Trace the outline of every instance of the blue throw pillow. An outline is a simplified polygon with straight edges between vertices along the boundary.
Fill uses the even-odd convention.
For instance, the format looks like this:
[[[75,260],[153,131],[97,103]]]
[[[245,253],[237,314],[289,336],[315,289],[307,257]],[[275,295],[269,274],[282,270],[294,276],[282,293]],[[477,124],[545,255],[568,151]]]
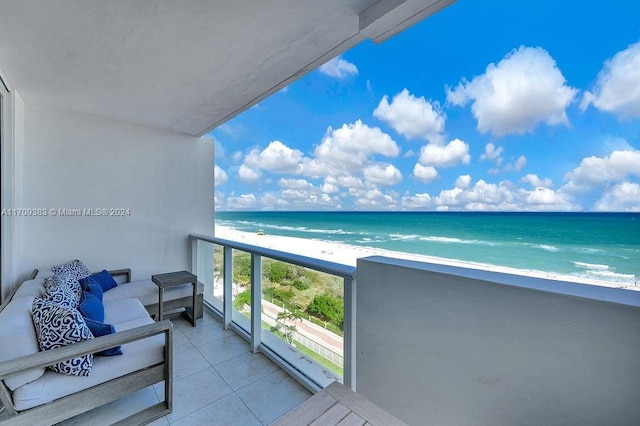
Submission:
[[[79,280],[82,287],[83,291],[88,292],[94,295],[101,301],[103,301],[103,290],[100,284],[96,281],[94,277],[90,276]]]
[[[98,337],[115,333],[116,332],[114,326],[109,324],[105,324],[101,322],[98,322],[88,318],[85,318],[85,322],[94,337]],[[123,353],[120,345],[94,354],[100,356],[111,356],[122,355]]]
[[[101,301],[94,295],[90,293],[85,291],[82,296],[80,303],[77,309],[81,313],[83,317],[91,319],[95,321],[102,322],[104,321],[104,307]]]
[[[111,289],[117,286],[116,282],[106,269],[98,273],[91,275],[99,284],[102,288],[103,292]]]

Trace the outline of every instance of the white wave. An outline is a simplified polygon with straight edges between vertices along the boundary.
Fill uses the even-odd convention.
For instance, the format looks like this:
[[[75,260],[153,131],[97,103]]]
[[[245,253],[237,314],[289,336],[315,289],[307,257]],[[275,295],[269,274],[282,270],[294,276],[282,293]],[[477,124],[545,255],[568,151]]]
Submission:
[[[607,270],[609,269],[609,265],[601,264],[594,264],[583,262],[578,262],[576,261],[572,263],[577,267],[583,268],[591,270]]]
[[[293,231],[300,232],[314,233],[331,234],[336,234],[345,235],[356,234],[353,232],[345,231],[342,229],[324,229],[308,228],[303,226],[299,226],[295,227],[294,226],[278,225],[264,225],[263,228],[269,228],[273,229]]]
[[[395,234],[390,234],[389,237],[393,240],[414,240],[419,238],[419,235],[415,235]]]
[[[497,246],[502,244],[496,242],[481,240],[466,240],[450,237],[446,237],[430,236],[428,237],[421,237],[420,240],[425,241],[448,243],[461,244],[474,245]]]
[[[547,251],[552,252],[556,252],[560,251],[560,249],[554,246],[542,244],[537,244],[532,246],[535,248],[538,248]]]
[[[469,244],[470,242],[471,241],[466,241],[458,238],[444,237],[430,236],[428,237],[421,237],[420,240],[426,241],[441,242],[448,243],[452,243]]]
[[[612,271],[604,270],[587,270],[587,271],[580,273],[575,274],[575,275],[586,278],[618,283],[624,284],[635,285],[638,283],[638,277],[633,274],[629,274],[617,273]]]

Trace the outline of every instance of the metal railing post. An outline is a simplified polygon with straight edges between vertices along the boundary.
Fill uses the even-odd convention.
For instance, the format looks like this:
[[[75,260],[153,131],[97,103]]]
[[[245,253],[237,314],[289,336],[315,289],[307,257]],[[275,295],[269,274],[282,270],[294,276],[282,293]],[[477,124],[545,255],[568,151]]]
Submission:
[[[229,329],[232,321],[232,307],[233,291],[232,287],[233,283],[233,249],[227,246],[223,246],[223,323],[225,329]]]
[[[191,259],[191,273],[197,275],[198,267],[198,240],[194,238],[190,237]]]
[[[343,343],[344,347],[343,352],[344,359],[343,376],[344,385],[355,392],[356,390],[356,296],[357,288],[355,279],[344,278],[343,283],[344,304]]]
[[[251,256],[251,349],[253,353],[257,353],[261,342],[261,317],[262,309],[261,305],[262,295],[261,283],[262,261],[262,256],[252,253]]]

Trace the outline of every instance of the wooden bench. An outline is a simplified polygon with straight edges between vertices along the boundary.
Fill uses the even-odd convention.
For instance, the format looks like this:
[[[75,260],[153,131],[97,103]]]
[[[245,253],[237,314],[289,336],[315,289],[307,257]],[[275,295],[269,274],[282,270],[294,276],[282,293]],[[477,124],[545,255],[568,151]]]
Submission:
[[[359,425],[382,425],[395,426],[406,425],[404,423],[368,400],[337,382],[333,383],[302,403],[275,421],[272,425],[279,426],[321,425],[325,426],[336,425],[344,426]]]

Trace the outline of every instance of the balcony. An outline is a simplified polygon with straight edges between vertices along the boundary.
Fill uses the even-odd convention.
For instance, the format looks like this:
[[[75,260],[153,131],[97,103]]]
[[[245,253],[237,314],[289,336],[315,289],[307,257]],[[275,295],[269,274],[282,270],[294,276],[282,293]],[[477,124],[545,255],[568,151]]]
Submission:
[[[205,284],[205,315],[196,328],[182,318],[174,318],[174,412],[153,424],[269,424],[336,378],[408,424],[420,424],[427,416],[439,424],[635,424],[640,417],[640,407],[634,403],[640,381],[637,357],[640,353],[640,292],[378,257],[360,259],[356,268],[227,240],[191,234],[192,269]],[[343,345],[344,371],[341,376],[295,347],[268,323],[269,312],[261,291],[261,266],[264,259],[274,259],[338,276],[343,285],[345,321]],[[117,401],[65,422],[69,424],[110,424],[163,398],[161,385],[139,391],[134,397]],[[235,309],[233,299],[238,293],[232,285],[234,251],[251,255],[251,309],[243,313]]]

